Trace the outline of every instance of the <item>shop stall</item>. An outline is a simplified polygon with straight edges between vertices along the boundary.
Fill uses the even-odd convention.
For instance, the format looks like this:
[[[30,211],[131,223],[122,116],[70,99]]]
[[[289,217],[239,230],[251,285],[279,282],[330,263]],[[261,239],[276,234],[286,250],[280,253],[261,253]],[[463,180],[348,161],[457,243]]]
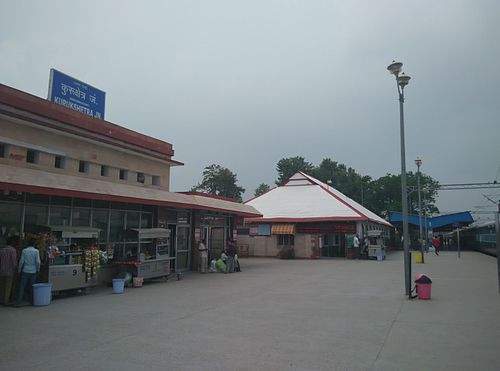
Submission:
[[[120,272],[130,272],[132,276],[146,279],[162,277],[168,277],[171,272],[171,261],[176,258],[170,256],[170,230],[165,228],[153,228],[149,229],[131,229],[127,230],[126,235],[127,242],[118,247],[118,251],[115,252],[114,263],[120,266]]]
[[[97,285],[97,274],[101,258],[103,253],[99,251],[96,244],[100,230],[96,228],[84,227],[54,226],[50,226],[50,244],[47,249],[48,265],[48,279],[51,284],[53,292],[86,288]]]
[[[368,244],[367,250],[368,254],[368,258],[379,259],[385,259],[386,251],[384,241],[384,236],[382,231],[378,230],[372,230],[367,232]]]

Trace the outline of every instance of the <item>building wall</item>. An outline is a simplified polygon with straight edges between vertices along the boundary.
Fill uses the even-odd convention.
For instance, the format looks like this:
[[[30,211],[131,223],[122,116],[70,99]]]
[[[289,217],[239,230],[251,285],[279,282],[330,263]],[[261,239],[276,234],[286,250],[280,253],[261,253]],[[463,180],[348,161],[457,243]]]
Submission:
[[[87,177],[119,183],[125,183],[138,186],[147,186],[169,190],[170,172],[170,163],[128,150],[71,134],[43,127],[24,121],[0,115],[0,142],[7,144],[7,156],[0,159],[0,163],[77,176]],[[38,162],[34,164],[26,163],[26,151],[30,147],[38,152]],[[55,168],[54,164],[56,154],[65,157],[65,164],[64,169]],[[82,173],[78,171],[80,160],[88,162],[88,173]],[[119,179],[120,169],[127,170],[128,174],[128,180]],[[142,173],[146,176],[144,183],[137,182],[137,173]],[[106,176],[101,176],[101,168],[102,164],[108,167]],[[153,176],[159,177],[159,185],[153,185]]]
[[[277,236],[255,236],[251,237],[247,235],[238,235],[237,240],[237,245],[245,245],[245,244],[249,246],[249,256],[264,257],[273,257],[277,256],[278,252],[277,243]]]
[[[249,245],[249,255],[259,257],[276,257],[279,251],[278,244],[278,238],[276,235],[266,236],[257,236],[239,235],[237,241],[239,245]],[[316,258],[317,253],[315,249],[319,242],[316,235],[306,234],[295,234],[294,241],[294,250],[296,258]]]

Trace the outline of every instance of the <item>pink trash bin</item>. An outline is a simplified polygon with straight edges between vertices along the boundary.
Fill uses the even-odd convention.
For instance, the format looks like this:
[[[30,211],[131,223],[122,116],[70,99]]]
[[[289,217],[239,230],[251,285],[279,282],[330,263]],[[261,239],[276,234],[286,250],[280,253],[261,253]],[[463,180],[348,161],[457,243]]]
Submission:
[[[427,300],[431,299],[431,291],[432,281],[427,275],[423,274],[418,274],[415,279],[416,289],[418,296],[419,300]]]

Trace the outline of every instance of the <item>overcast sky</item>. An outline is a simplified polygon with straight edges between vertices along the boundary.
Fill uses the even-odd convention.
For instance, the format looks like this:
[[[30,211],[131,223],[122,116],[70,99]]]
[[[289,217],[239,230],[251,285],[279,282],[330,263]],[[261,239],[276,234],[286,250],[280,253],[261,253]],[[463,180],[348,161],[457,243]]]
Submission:
[[[500,164],[500,73],[500,1],[321,1],[317,0],[81,1],[0,1],[0,82],[46,99],[50,67],[54,68],[106,91],[106,120],[174,144],[175,159],[186,164],[172,169],[171,190],[187,190],[199,181],[204,167],[214,162],[233,170],[248,199],[261,181],[272,185],[277,177],[276,164],[282,157],[301,156],[315,164],[328,157],[352,167],[362,174],[374,177],[400,173],[399,113],[395,80],[385,69],[392,59],[398,59],[412,78],[407,88],[405,105],[407,170],[415,170],[414,159],[419,155],[423,161],[422,170],[442,183],[490,182],[499,178]],[[437,206],[444,212],[471,210],[489,203],[481,194],[500,199],[500,188],[480,191],[441,191]]]

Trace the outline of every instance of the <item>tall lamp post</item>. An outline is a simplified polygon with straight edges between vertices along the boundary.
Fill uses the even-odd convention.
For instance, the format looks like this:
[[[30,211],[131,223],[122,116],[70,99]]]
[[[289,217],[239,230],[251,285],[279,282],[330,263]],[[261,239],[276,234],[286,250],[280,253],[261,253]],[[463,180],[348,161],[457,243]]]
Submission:
[[[399,99],[400,117],[400,130],[401,152],[401,179],[402,201],[403,236],[404,258],[405,294],[410,297],[411,289],[411,265],[410,267],[411,262],[409,252],[408,214],[407,191],[407,184],[405,152],[404,118],[404,88],[409,84],[410,77],[401,71],[403,63],[394,61],[387,67],[388,71],[395,76],[396,80]]]
[[[422,163],[422,161],[418,156],[416,160],[415,159],[415,163],[417,166],[417,179],[418,197],[419,219],[419,235],[420,245],[421,249],[422,263],[424,263],[424,258],[423,237],[422,215],[421,191],[420,178],[420,167]]]

